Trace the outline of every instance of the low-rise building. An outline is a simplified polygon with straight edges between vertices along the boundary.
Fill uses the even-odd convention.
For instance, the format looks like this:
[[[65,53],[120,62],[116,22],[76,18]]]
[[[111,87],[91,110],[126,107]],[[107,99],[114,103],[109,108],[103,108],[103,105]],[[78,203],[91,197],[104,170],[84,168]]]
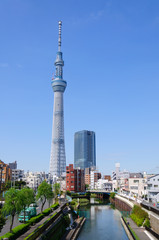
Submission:
[[[105,190],[111,192],[112,190],[112,182],[111,182],[106,179],[98,179],[98,180],[95,184],[95,189],[101,190]]]
[[[99,170],[91,170],[90,175],[90,189],[95,189],[95,183],[99,180],[97,179],[101,179],[101,173],[97,171]]]
[[[159,194],[159,174],[157,174],[153,176],[149,178],[148,177],[147,183],[148,199],[150,202],[154,202],[154,203],[158,202]]]
[[[111,175],[105,175],[102,177],[106,180],[111,181]]]
[[[36,173],[30,172],[28,172],[23,175],[25,175],[23,179],[23,181],[27,182],[26,183],[26,187],[27,185],[28,187],[36,190],[40,184],[44,181],[43,173],[39,172],[34,172]]]
[[[21,181],[24,177],[24,170],[18,169],[12,169],[12,181]]]
[[[85,190],[84,174],[84,170],[83,169],[75,168],[74,170],[73,165],[74,164],[69,164],[69,166],[66,166],[66,190],[70,191],[71,192],[84,192]]]
[[[146,194],[146,188],[147,182],[146,184],[146,179],[143,178],[143,174],[141,173],[130,173],[129,184],[129,191],[131,196],[135,196],[141,198],[142,196]]]

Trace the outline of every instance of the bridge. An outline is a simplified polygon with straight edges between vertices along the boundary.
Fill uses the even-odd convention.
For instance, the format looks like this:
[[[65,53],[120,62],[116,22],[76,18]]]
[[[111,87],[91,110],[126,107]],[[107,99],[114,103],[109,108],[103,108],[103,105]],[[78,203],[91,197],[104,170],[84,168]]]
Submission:
[[[103,199],[104,198],[108,199],[110,195],[110,190],[106,190],[100,189],[102,190],[97,189],[99,190],[95,189],[93,189],[85,191],[92,194],[96,194],[97,196],[97,198]]]

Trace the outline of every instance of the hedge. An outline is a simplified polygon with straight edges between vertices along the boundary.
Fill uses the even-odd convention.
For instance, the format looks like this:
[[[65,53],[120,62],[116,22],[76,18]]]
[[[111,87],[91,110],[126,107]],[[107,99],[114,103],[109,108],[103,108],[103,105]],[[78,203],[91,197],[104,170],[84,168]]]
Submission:
[[[34,217],[33,216],[30,220],[29,219],[27,223],[30,223],[32,225],[35,223],[39,222],[40,220],[44,218],[45,215],[44,214],[40,214],[38,215]]]
[[[21,224],[18,226],[14,228],[13,228],[11,233],[7,233],[1,237],[0,238],[1,239],[5,238],[9,238],[10,240],[14,240],[20,236],[24,233],[29,229],[30,223],[24,223],[26,224]]]
[[[146,227],[151,228],[150,222],[148,218],[146,218],[146,219],[143,226]]]
[[[29,240],[27,239],[31,240],[34,239],[40,235],[41,234],[40,230],[41,232],[41,228],[45,226],[48,222],[49,221],[58,213],[55,213],[41,225],[35,229],[32,233],[27,236],[24,240]]]
[[[47,208],[49,209],[45,209],[42,213],[43,214],[46,216],[50,214],[52,210],[50,209],[52,208]]]
[[[58,208],[59,204],[60,203],[56,203],[52,205],[49,207],[52,208],[55,210]]]
[[[24,224],[20,224],[20,225],[14,228],[13,228],[11,233],[9,232],[4,235],[0,237],[0,240],[4,238],[8,238],[10,240],[14,240],[18,237],[20,236],[28,230],[30,225],[32,225],[40,221],[51,212],[51,208],[55,209],[54,210],[58,208],[59,204],[57,203],[54,204],[49,208],[45,210],[40,214],[34,217],[33,217]],[[48,221],[50,219],[49,217]]]

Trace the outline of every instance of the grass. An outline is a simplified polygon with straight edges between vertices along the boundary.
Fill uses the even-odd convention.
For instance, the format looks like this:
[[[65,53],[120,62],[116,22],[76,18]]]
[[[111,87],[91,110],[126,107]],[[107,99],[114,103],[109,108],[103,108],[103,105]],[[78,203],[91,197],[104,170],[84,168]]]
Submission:
[[[140,240],[140,239],[134,231],[130,226],[128,226],[136,239],[136,240]]]

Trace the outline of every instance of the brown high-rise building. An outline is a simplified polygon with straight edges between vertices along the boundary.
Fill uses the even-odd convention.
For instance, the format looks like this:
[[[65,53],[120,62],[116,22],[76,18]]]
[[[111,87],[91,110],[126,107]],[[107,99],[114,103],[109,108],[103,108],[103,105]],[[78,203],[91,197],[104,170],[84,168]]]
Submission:
[[[73,168],[73,164],[69,164],[69,166],[66,166],[66,190],[67,190],[71,192],[84,192],[85,190],[84,172],[84,170],[80,169],[75,169]]]

